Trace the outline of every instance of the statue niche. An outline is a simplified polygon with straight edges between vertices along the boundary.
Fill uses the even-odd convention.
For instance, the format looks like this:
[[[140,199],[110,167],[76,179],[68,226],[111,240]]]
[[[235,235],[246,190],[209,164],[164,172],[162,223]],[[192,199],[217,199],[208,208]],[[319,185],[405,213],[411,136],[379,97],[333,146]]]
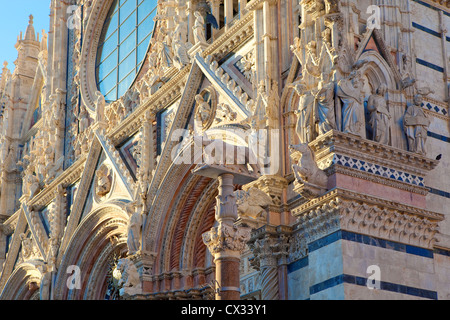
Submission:
[[[111,174],[110,170],[107,166],[103,164],[96,172],[96,192],[97,196],[102,197],[106,196],[111,190],[112,184]]]
[[[362,85],[361,70],[353,70],[348,77],[339,81],[337,87],[337,95],[339,98],[341,103],[342,121],[342,131],[345,133],[350,133],[358,136],[362,138],[366,138],[365,125],[364,98],[362,92]]]
[[[385,97],[387,91],[387,87],[385,84],[381,84],[376,91],[376,93],[370,96],[368,100],[367,108],[370,113],[370,119],[369,124],[372,129],[373,133],[373,140],[385,144],[389,144],[389,133],[391,116],[389,113]]]
[[[408,141],[408,151],[409,151],[425,155],[426,151],[425,147],[427,136],[428,126],[430,125],[430,121],[424,112],[421,106],[423,101],[423,96],[419,93],[414,96],[413,103],[409,103],[403,120],[404,128]]]

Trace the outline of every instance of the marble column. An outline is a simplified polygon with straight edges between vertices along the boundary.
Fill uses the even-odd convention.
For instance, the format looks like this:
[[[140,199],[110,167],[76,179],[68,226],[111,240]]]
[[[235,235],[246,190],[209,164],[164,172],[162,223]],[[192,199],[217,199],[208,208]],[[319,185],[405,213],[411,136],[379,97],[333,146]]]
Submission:
[[[261,277],[261,300],[283,300],[287,298],[287,261],[290,233],[290,228],[286,226],[282,226],[276,227],[268,225],[253,231],[252,237],[249,243],[249,246],[255,256],[253,264],[255,268],[259,270]]]
[[[203,234],[203,240],[214,257],[214,261],[216,266],[216,300],[240,300],[240,275],[239,271],[240,261],[240,257],[250,237],[251,228],[237,226],[234,224],[237,219],[237,208],[235,194],[234,196],[233,174],[225,173],[218,177],[219,183],[215,217],[217,224],[210,231]]]

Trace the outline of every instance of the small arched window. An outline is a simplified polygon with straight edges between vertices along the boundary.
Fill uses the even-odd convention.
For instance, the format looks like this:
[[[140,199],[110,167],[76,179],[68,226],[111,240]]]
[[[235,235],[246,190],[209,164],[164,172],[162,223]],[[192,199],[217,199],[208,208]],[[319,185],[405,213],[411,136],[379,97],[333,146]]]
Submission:
[[[114,0],[104,25],[98,46],[96,64],[96,74],[97,86],[107,101],[114,101],[120,98],[130,87],[133,83],[144,61],[153,31],[157,0]]]

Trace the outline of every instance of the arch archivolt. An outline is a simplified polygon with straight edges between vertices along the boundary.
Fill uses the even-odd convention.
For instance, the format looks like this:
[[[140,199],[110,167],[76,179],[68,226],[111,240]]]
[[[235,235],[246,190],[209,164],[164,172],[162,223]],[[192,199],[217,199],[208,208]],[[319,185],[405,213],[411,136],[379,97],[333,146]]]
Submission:
[[[33,264],[32,260],[18,265],[10,276],[1,294],[2,300],[27,300],[31,298],[35,295],[36,291],[39,291],[40,284],[41,282],[42,274],[39,268],[43,263],[39,261]]]
[[[101,290],[104,289],[104,284],[107,271],[108,258],[113,252],[120,251],[126,251],[126,239],[127,233],[128,215],[121,206],[110,204],[105,204],[92,212],[81,222],[71,239],[58,268],[58,274],[57,274],[55,298],[60,299],[95,299],[100,298]],[[69,266],[79,266],[81,273],[81,290],[69,290],[65,284],[69,275],[67,272]]]
[[[201,162],[200,159],[192,159],[194,164],[180,164],[183,152],[191,150],[194,146],[193,141],[180,148],[177,156],[172,159],[172,163],[166,172],[162,181],[157,190],[155,197],[151,200],[151,204],[145,224],[143,227],[143,249],[149,252],[159,252],[160,249],[158,243],[161,233],[164,228],[161,228],[162,222],[165,218],[172,202],[177,201],[174,198],[177,193],[179,198],[183,196],[179,192],[183,193],[182,188],[191,175],[190,171],[195,168],[196,164]],[[221,138],[226,142],[240,146],[248,146],[247,137],[245,131],[241,128],[228,128],[233,130],[228,130],[225,128],[213,128],[204,132],[208,139],[217,139]],[[159,175],[156,172],[154,176]]]
[[[162,220],[161,232],[159,236],[160,241],[158,251],[156,252],[161,252],[160,265],[155,269],[164,272],[171,271],[174,267],[171,262],[175,257],[171,256],[174,254],[174,250],[177,251],[174,247],[174,243],[180,235],[179,230],[184,228],[189,213],[186,213],[186,209],[191,208],[192,194],[191,194],[199,182],[201,178],[200,176],[189,175],[187,172],[188,177],[186,181],[174,200],[173,199],[167,211],[168,214]],[[166,252],[169,254],[164,254]]]
[[[180,259],[180,269],[199,267],[199,262],[195,261],[195,257],[204,253],[206,254],[206,251],[200,250],[204,252],[196,252],[195,248],[199,246],[199,240],[203,248],[206,249],[203,243],[201,236],[204,231],[208,231],[213,225],[215,221],[215,213],[216,197],[218,193],[218,181],[211,181],[205,189],[198,201],[191,214],[185,230],[185,236],[183,240]],[[212,213],[212,219],[208,219],[208,214]]]

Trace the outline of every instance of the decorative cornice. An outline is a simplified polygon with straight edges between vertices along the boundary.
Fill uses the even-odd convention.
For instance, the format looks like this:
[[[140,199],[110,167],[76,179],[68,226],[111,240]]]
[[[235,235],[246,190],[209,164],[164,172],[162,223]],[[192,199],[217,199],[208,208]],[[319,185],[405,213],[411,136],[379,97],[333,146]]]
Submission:
[[[308,243],[339,230],[344,230],[421,247],[432,248],[437,239],[439,222],[445,220],[443,215],[423,209],[377,198],[341,189],[334,189],[323,196],[304,204],[293,210],[293,214],[298,220],[297,230],[298,228]]]
[[[228,54],[233,51],[239,46],[253,36],[254,30],[254,23],[253,18],[254,14],[251,10],[243,17],[238,21],[227,31],[212,43],[207,49],[203,51],[202,55],[204,59],[209,55],[214,56],[215,60],[219,61],[225,57]]]
[[[423,195],[427,194],[428,190],[424,184],[424,179],[426,175],[438,165],[439,161],[425,157],[421,155],[358,137],[347,133],[332,130],[312,141],[309,145],[315,154],[315,159],[320,169],[325,170],[329,176],[334,173],[338,173],[367,180]]]
[[[140,125],[145,117],[146,110],[152,110],[155,114],[169,106],[180,97],[187,83],[187,77],[190,71],[190,67],[188,66],[175,73],[175,68],[169,69],[164,77],[171,77],[169,81],[166,83],[157,91],[146,100],[141,103],[134,111],[115,128],[110,131],[107,135],[112,141],[116,145],[135,132],[139,130]]]
[[[68,186],[74,183],[80,179],[86,163],[87,155],[82,155],[75,163],[65,170],[37,195],[27,203],[29,207],[33,206],[39,208],[45,207],[47,205],[51,202],[55,195],[56,190],[59,185]]]
[[[410,152],[404,150],[379,143],[371,140],[363,139],[354,135],[334,130],[331,130],[309,144],[315,153],[318,163],[328,152],[335,152],[348,153],[356,157],[360,157],[368,160],[375,161],[378,159],[383,162],[386,166],[391,166],[407,170],[412,171],[418,174],[424,174],[433,169],[438,165],[439,161],[425,157],[419,154]]]

